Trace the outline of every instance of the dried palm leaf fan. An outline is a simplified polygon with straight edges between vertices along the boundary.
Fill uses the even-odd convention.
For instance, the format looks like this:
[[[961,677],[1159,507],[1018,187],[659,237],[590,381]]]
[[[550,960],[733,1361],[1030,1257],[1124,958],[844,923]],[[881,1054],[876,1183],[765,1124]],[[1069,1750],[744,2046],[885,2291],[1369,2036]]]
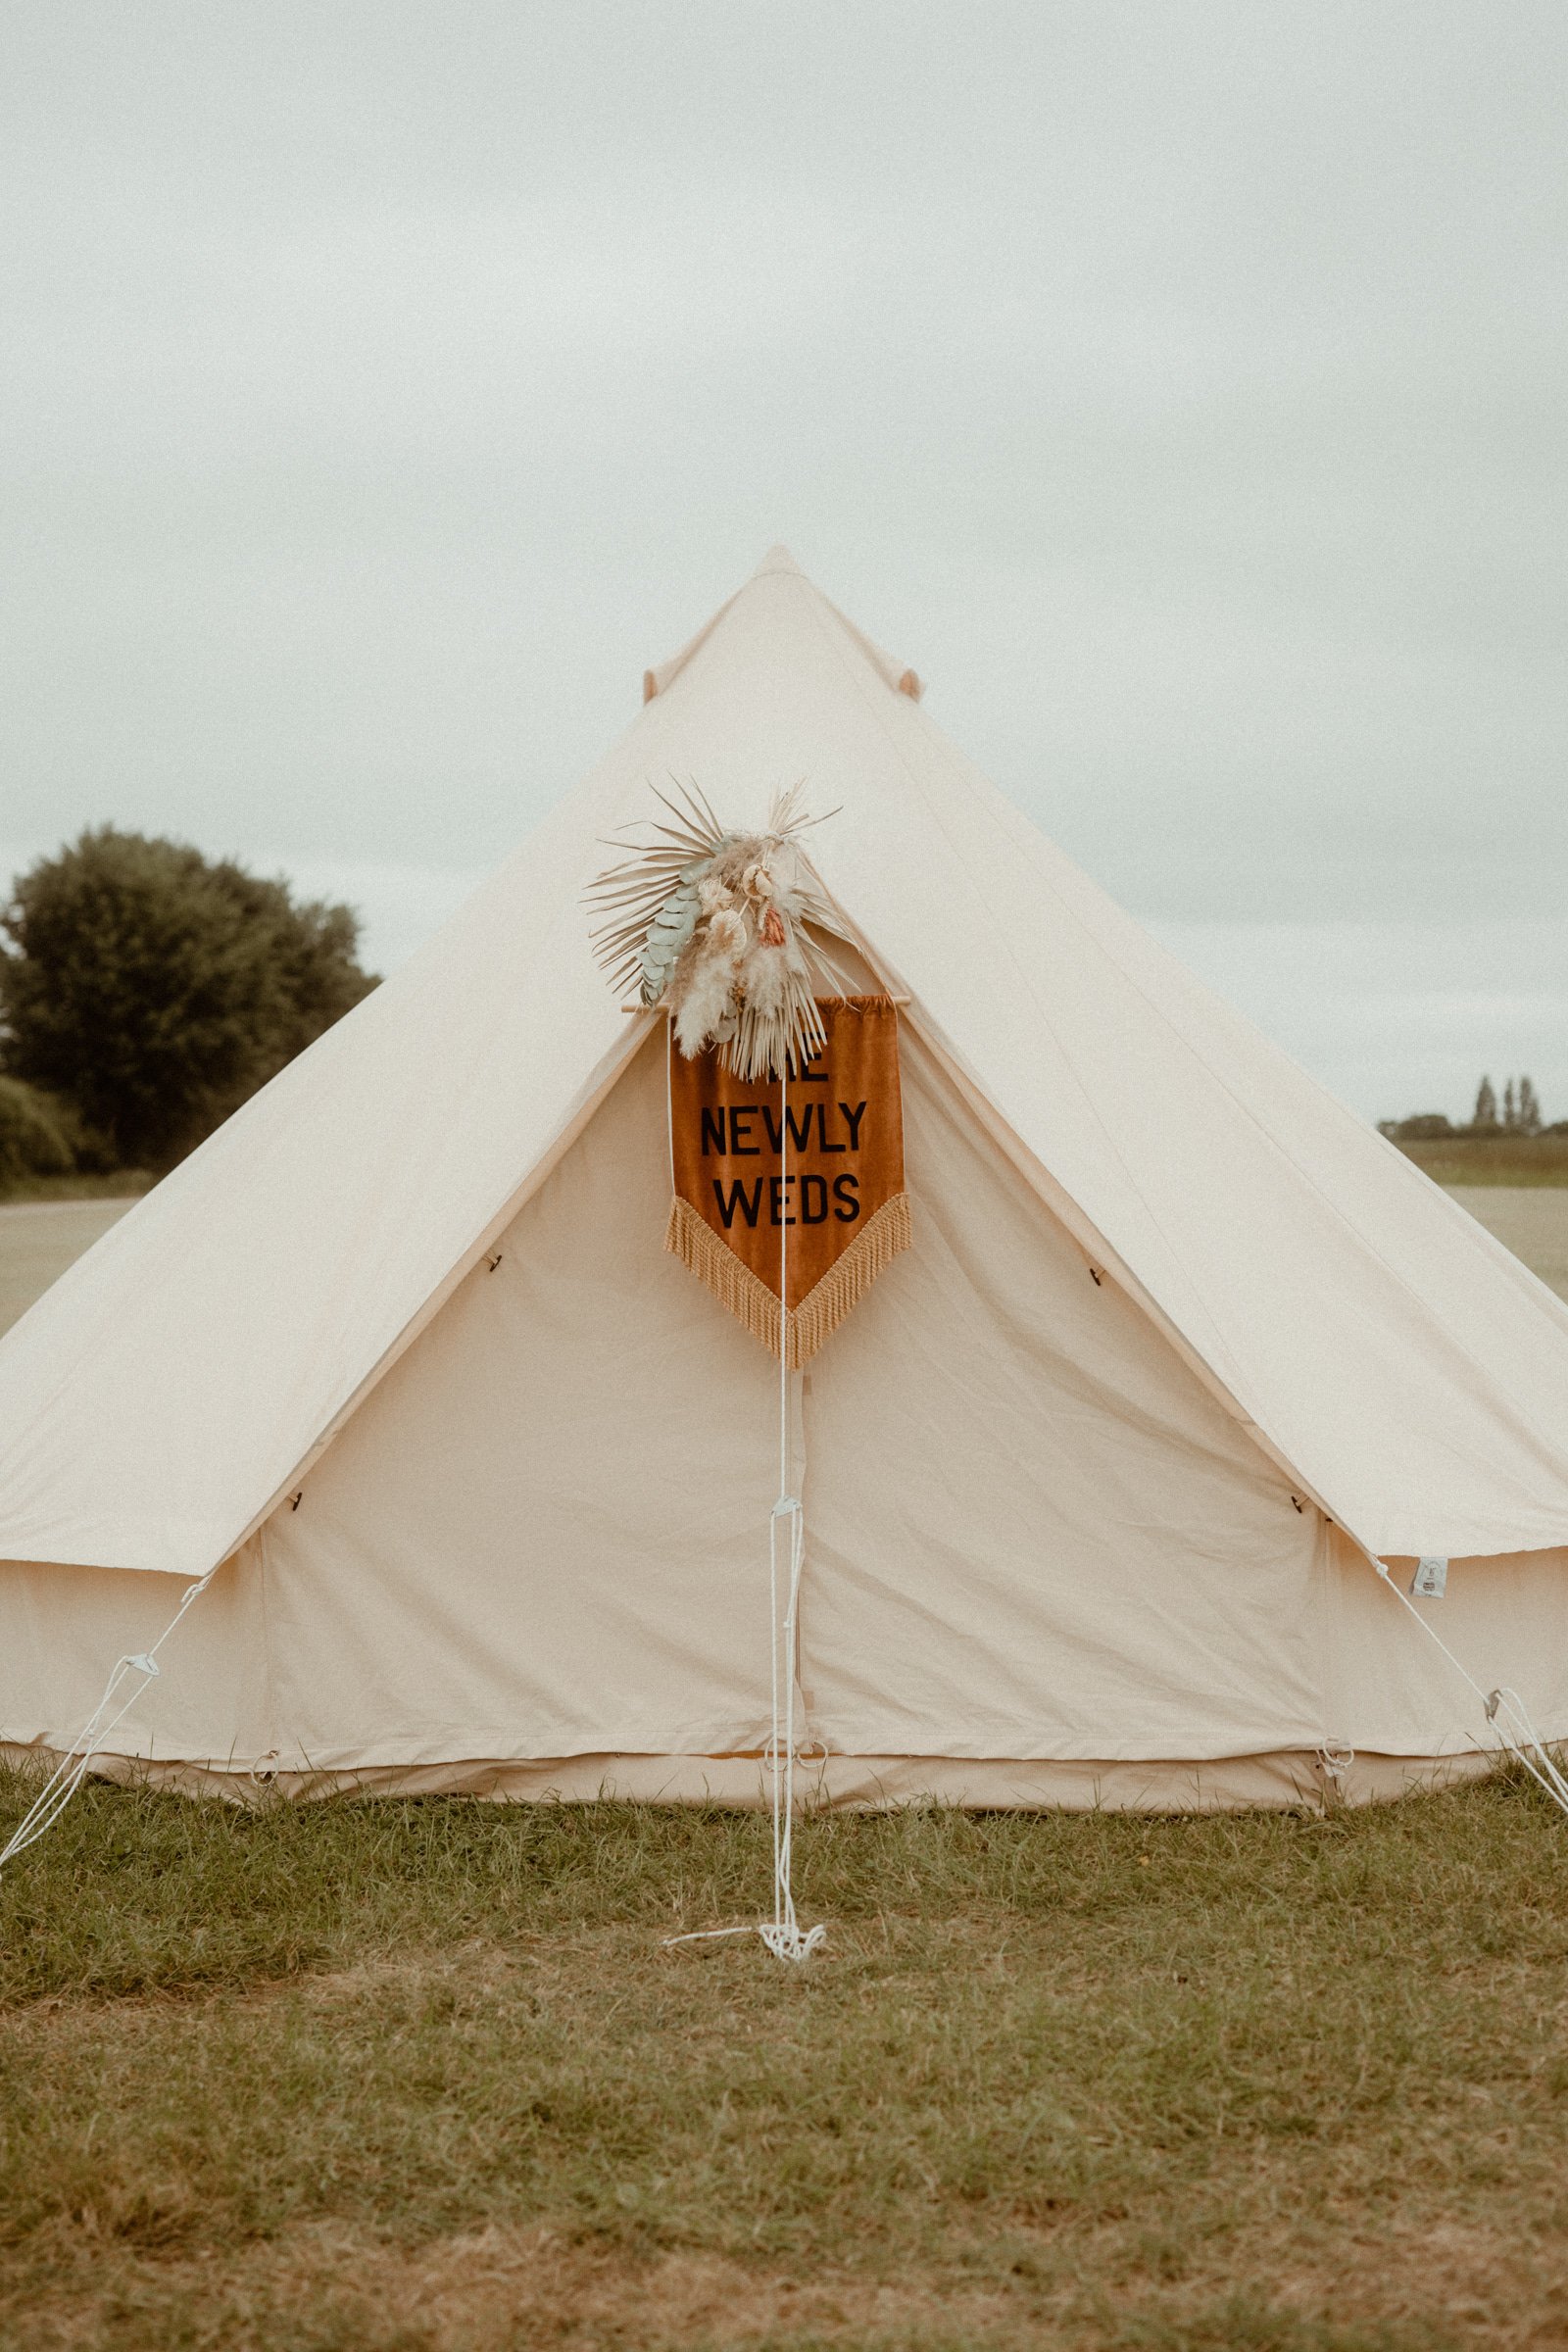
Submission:
[[[800,810],[801,784],[774,795],[763,833],[740,834],[722,826],[696,784],[674,784],[674,799],[653,788],[672,822],[651,820],[644,840],[622,839],[635,854],[597,877],[584,895],[599,920],[590,934],[596,957],[617,988],[636,989],[643,1005],[664,1005],[673,1019],[675,1039],[687,1058],[716,1045],[726,1065],[744,1080],[780,1075],[800,1064],[826,1042],[815,994],[844,994],[844,980],[808,926],[843,937],[842,929],[804,853],[801,836],[820,819]]]

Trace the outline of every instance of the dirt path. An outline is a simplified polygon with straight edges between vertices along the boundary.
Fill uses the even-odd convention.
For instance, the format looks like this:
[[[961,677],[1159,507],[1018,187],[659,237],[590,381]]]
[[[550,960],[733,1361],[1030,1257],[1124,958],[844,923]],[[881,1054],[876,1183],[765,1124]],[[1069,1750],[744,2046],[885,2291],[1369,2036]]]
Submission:
[[[0,1332],[9,1327],[54,1280],[132,1204],[129,1200],[97,1200],[0,1204]]]
[[[53,1281],[131,1205],[128,1199],[0,1205],[0,1332],[12,1324]],[[1468,1187],[1455,1188],[1452,1196],[1564,1298],[1568,1298],[1568,1187]]]
[[[1568,1298],[1568,1187],[1454,1187],[1450,1196],[1466,1208],[1564,1299]]]

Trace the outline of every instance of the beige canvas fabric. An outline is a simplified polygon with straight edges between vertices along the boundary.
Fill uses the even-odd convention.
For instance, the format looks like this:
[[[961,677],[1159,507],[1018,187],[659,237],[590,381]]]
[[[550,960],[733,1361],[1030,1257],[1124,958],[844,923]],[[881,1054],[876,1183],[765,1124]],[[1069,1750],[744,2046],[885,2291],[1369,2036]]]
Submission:
[[[1190,977],[1079,873],[947,743],[924,706],[900,693],[825,601],[780,553],[732,601],[606,760],[445,930],[111,1231],[0,1345],[0,1555],[202,1573],[246,1537],[378,1367],[489,1237],[637,1042],[590,959],[580,900],[607,832],[647,812],[649,778],[689,772],[735,821],[760,821],[773,779],[804,774],[816,803],[842,811],[813,838],[823,877],[872,947],[879,971],[911,997],[905,1023],[943,1052],[1280,1458],[1374,1551],[1479,1553],[1568,1542],[1568,1310],[1421,1175]]]
[[[1479,1708],[1349,1544],[1323,1522],[1128,1298],[980,1135],[934,1056],[910,1039],[904,1060],[906,1169],[919,1209],[913,1244],[795,1384],[792,1476],[806,1496],[809,1537],[802,1621],[803,1740],[828,1759],[806,1788],[846,1803],[936,1792],[976,1802],[1282,1802],[1319,1747],[1419,1758],[1474,1751],[1489,1735]],[[561,1164],[366,1402],[303,1485],[202,1596],[121,1738],[125,1752],[308,1792],[368,1773],[371,1785],[583,1795],[593,1787],[755,1800],[768,1720],[765,1511],[775,1485],[775,1368],[661,1246],[667,1198],[662,1035],[649,1040]],[[108,1657],[142,1646],[168,1618],[177,1587],[167,1577],[32,1565],[6,1576],[9,1638],[0,1653],[0,1723],[11,1740],[61,1747],[94,1701]],[[1441,1630],[1494,1680],[1517,1682],[1547,1728],[1568,1729],[1568,1556],[1455,1563]]]
[[[1453,1558],[1441,1631],[1487,1682],[1515,1682],[1548,1737],[1568,1730],[1568,1310],[1399,1156],[1180,970],[982,781],[867,645],[779,553],[667,669],[626,739],[446,930],[122,1220],[0,1345],[0,1736],[45,1746],[71,1738],[115,1657],[160,1631],[185,1579],[223,1563],[132,1719],[138,1752],[217,1771],[459,1773],[605,1756],[730,1761],[765,1737],[764,1515],[776,1490],[773,1367],[662,1250],[668,1169],[650,1023],[625,1017],[590,960],[580,895],[611,829],[646,813],[648,778],[692,773],[727,816],[757,822],[780,775],[842,811],[812,839],[823,876],[904,1011],[906,1139],[916,1239],[794,1387],[795,1444],[810,1520],[800,1668],[808,1731],[855,1775],[879,1757],[937,1767],[1105,1766],[1290,1756],[1339,1743],[1408,1761],[1480,1748],[1472,1697],[1378,1582],[1363,1552]]]

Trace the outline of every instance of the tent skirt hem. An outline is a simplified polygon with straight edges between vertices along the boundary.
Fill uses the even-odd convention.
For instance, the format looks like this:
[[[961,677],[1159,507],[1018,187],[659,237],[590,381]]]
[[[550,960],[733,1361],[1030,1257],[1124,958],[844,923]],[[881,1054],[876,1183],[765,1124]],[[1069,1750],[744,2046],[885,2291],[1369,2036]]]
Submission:
[[[1473,1750],[1440,1757],[1361,1753],[1330,1763],[1315,1749],[1291,1749],[1209,1760],[1030,1759],[832,1754],[797,1762],[797,1791],[803,1808],[882,1810],[924,1801],[975,1811],[1109,1811],[1163,1814],[1305,1809],[1384,1801],[1475,1779],[1497,1764],[1494,1753]],[[768,1774],[758,1757],[595,1753],[563,1758],[368,1765],[327,1771],[102,1753],[93,1758],[94,1775],[114,1782],[250,1805],[334,1796],[470,1796],[496,1801],[579,1803],[605,1800],[764,1808],[771,1802]],[[51,1769],[60,1753],[42,1745],[0,1741],[0,1762]]]

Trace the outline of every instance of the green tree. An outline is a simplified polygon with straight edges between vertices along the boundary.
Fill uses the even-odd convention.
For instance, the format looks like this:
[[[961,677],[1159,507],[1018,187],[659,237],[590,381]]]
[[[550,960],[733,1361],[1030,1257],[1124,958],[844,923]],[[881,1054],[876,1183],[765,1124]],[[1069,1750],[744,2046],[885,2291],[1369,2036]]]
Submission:
[[[1526,1075],[1519,1080],[1517,1119],[1518,1129],[1526,1135],[1538,1135],[1542,1130],[1543,1116],[1533,1081]]]
[[[54,1176],[70,1172],[76,1165],[69,1112],[65,1113],[45,1096],[17,1079],[0,1075],[0,1196],[20,1179],[37,1175]]]
[[[0,1013],[3,1066],[14,1076],[63,1096],[124,1164],[162,1168],[173,1163],[375,985],[356,961],[358,919],[346,906],[295,902],[286,882],[259,880],[232,861],[209,861],[187,845],[106,828],[90,831],[18,879],[0,925]]]
[[[1498,1124],[1496,1098],[1489,1076],[1483,1076],[1477,1096],[1472,1122],[1473,1128],[1479,1131],[1494,1131]]]

